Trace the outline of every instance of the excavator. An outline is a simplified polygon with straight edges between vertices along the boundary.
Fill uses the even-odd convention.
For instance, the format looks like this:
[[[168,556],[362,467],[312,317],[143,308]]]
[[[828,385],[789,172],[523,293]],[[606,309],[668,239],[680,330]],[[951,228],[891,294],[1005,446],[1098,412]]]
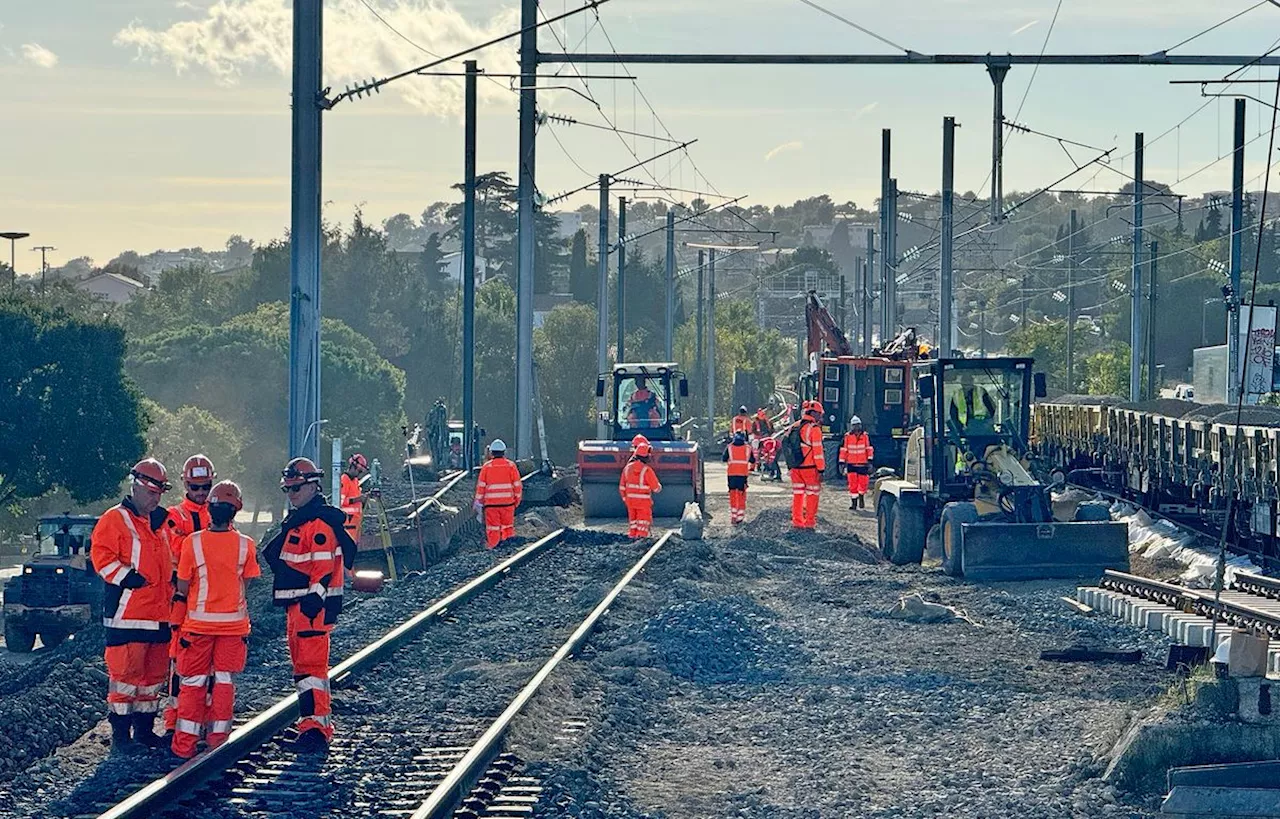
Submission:
[[[654,496],[654,516],[659,517],[680,517],[687,502],[695,502],[705,508],[705,477],[702,453],[697,443],[677,440],[677,426],[681,422],[680,399],[688,397],[688,380],[675,362],[656,363],[622,363],[597,378],[596,397],[610,397],[610,411],[605,419],[609,432],[609,439],[579,441],[577,457],[580,491],[585,519],[624,518],[628,515],[618,490],[621,475],[631,455],[631,442],[636,435],[644,435],[652,444],[650,463],[664,488]]]
[[[922,353],[913,327],[909,328],[868,356],[859,355],[814,291],[809,291],[806,303],[807,348],[811,371],[801,379],[798,391],[803,398],[817,398],[825,409],[822,421],[829,474],[834,476],[838,459],[834,456],[847,429],[850,417],[856,415],[861,419],[874,449],[873,467],[901,468],[903,448],[912,425],[913,401],[911,391],[911,369]]]
[[[917,366],[915,391],[920,425],[912,431],[907,442],[903,477],[879,480],[875,489],[878,541],[881,552],[894,564],[920,563],[929,543],[940,556],[945,573],[975,581],[1054,578],[1098,577],[1107,569],[1129,570],[1127,523],[1112,522],[1107,504],[1092,502],[1077,505],[1068,520],[1055,520],[1051,488],[1034,479],[1027,452],[1031,402],[1045,395],[1044,374],[1034,373],[1032,358],[1012,358],[936,359]]]

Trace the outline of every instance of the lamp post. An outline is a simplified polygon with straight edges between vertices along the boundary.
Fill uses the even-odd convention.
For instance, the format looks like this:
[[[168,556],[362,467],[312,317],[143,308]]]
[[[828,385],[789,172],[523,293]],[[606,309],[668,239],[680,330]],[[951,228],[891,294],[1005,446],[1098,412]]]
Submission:
[[[11,288],[16,286],[15,246],[16,241],[31,236],[26,232],[0,232],[0,238],[8,239],[11,244],[11,259],[10,263],[11,271]]]
[[[58,249],[53,246],[38,246],[32,249],[32,252],[40,252],[42,257],[41,266],[41,276],[40,293],[42,300],[45,294],[45,280],[47,272],[47,252]]]

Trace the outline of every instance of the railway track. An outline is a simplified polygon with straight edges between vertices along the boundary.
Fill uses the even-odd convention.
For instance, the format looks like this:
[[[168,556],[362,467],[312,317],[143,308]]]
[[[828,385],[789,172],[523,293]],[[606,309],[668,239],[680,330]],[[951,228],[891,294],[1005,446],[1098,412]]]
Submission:
[[[578,651],[616,598],[673,536],[669,531],[637,556],[637,548],[606,549],[573,540],[574,532],[561,529],[539,540],[424,609],[332,669],[338,733],[327,755],[298,755],[284,739],[297,713],[297,695],[289,695],[237,727],[226,743],[152,780],[138,782],[131,793],[85,806],[74,815],[100,815],[108,819],[150,816],[216,817],[277,816],[528,817],[541,789],[537,781],[522,774],[520,761],[501,752],[506,731],[558,665]],[[551,604],[529,608],[520,630],[495,615],[538,598]],[[584,724],[568,715],[554,730],[568,736]],[[604,595],[591,594],[607,578],[611,585]]]

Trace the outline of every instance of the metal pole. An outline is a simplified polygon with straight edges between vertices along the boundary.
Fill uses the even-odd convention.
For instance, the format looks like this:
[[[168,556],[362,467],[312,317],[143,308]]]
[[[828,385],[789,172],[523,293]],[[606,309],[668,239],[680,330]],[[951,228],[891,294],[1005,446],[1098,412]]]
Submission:
[[[892,275],[889,233],[892,227],[890,183],[891,163],[891,129],[882,129],[881,203],[880,208],[880,244],[881,252],[879,276],[881,301],[880,318],[880,339],[882,346],[887,340],[890,310],[888,297],[890,292],[888,283]]]
[[[341,498],[340,492],[343,461],[343,447],[341,437],[332,438],[331,447],[331,502]]]
[[[1067,257],[1067,393],[1075,393],[1074,366],[1075,303],[1074,284],[1074,277],[1075,259],[1074,252],[1075,236],[1077,229],[1077,211],[1073,208],[1070,212]]]
[[[1144,174],[1144,134],[1138,131],[1135,136],[1132,270],[1131,281],[1131,333],[1130,400],[1137,402],[1141,396],[1141,378],[1143,353],[1142,316],[1143,216],[1143,199],[1145,191]]]
[[[954,218],[954,179],[955,117],[943,117],[943,137],[941,207],[941,239],[939,313],[939,330],[936,342],[943,352],[943,357],[949,357],[955,346],[953,337],[953,262]]]
[[[864,325],[862,350],[864,355],[870,355],[872,347],[873,315],[875,296],[872,284],[872,273],[876,268],[875,231],[869,228],[866,232],[867,253],[863,269],[863,292],[864,302],[863,321]]]
[[[1228,386],[1227,401],[1234,404],[1238,399],[1243,374],[1241,368],[1240,332],[1242,260],[1244,163],[1245,127],[1245,100],[1238,98],[1235,102],[1233,169],[1232,176],[1232,201],[1230,251],[1230,284],[1232,293],[1228,305]]]
[[[882,343],[895,337],[898,324],[897,281],[898,270],[897,213],[898,186],[896,178],[890,178],[889,183],[889,203],[887,240],[883,248],[883,255],[887,262],[888,275],[886,276],[884,299],[887,318],[886,331],[882,335]]]
[[[478,465],[474,463],[474,352],[476,223],[477,85],[477,61],[465,61],[465,112],[463,236],[461,277],[463,291],[462,392],[464,436],[463,455],[465,468],[469,470]]]
[[[987,354],[986,323],[986,300],[982,298],[979,302],[980,322],[980,357],[985,359]]]
[[[296,0],[293,7],[291,246],[289,401],[289,457],[307,457],[318,463],[319,435],[311,437],[320,419],[321,214],[322,118],[320,99],[323,89],[323,0]]]
[[[841,274],[839,280],[839,324],[842,330],[845,330],[847,323],[847,313],[846,306],[847,302],[846,279],[845,275]]]
[[[533,451],[533,303],[535,268],[535,141],[537,62],[537,44],[538,0],[521,0],[521,24],[520,65],[521,83],[519,111],[518,225],[516,375],[515,405],[517,458],[530,459]]]
[[[620,363],[625,361],[625,272],[626,250],[625,242],[626,220],[626,197],[619,197],[618,244],[617,251],[618,257],[617,280],[616,284],[617,290],[617,339],[615,361]]]
[[[600,174],[598,183],[600,190],[599,211],[598,247],[597,328],[598,332],[597,345],[597,373],[604,373],[608,367],[608,276],[610,251],[608,233],[610,204],[609,199],[609,185],[612,178],[607,174]],[[596,398],[597,420],[597,435],[601,440],[607,435],[607,427],[604,418],[608,410],[606,395]]]
[[[1158,242],[1152,241],[1149,246],[1150,250],[1149,255],[1150,274],[1149,305],[1146,330],[1147,330],[1147,398],[1152,399],[1158,398],[1157,389],[1155,354],[1157,302],[1158,266]]]
[[[708,264],[708,300],[706,365],[707,369],[707,415],[709,432],[714,438],[715,406],[716,367],[715,311],[716,297],[715,271],[716,250],[712,247],[709,251]]]
[[[1003,188],[1003,137],[1004,115],[1003,100],[1004,81],[1010,67],[1008,64],[997,64],[987,63],[987,70],[993,83],[993,121],[991,187],[990,220],[993,225],[1001,222],[1003,210],[1002,194]]]
[[[675,302],[675,215],[674,210],[668,209],[666,220],[666,255],[665,274],[666,302],[665,345],[665,361],[674,361],[674,324]]]
[[[698,250],[697,277],[697,297],[696,328],[695,373],[700,379],[703,375],[704,359],[703,355],[704,343],[704,280],[705,250]]]

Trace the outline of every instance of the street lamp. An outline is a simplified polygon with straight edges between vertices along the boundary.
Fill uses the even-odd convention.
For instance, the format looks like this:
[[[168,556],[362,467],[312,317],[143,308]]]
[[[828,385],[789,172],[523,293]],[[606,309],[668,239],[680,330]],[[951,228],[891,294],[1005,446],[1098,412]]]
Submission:
[[[16,241],[31,236],[26,232],[0,232],[0,238],[8,239],[11,244],[11,287],[16,286],[15,247]]]

